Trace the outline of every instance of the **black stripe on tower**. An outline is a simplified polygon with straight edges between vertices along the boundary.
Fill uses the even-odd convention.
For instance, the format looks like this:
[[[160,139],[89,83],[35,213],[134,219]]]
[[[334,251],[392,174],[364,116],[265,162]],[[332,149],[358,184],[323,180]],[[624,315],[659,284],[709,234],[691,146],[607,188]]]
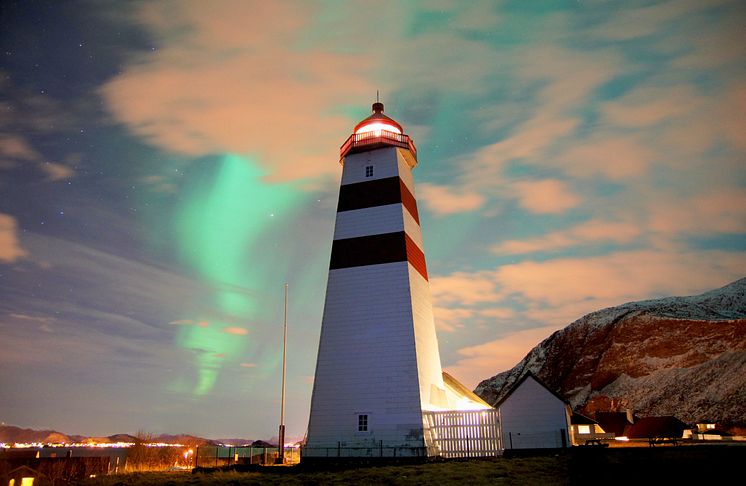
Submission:
[[[341,212],[393,204],[402,203],[419,225],[419,218],[415,198],[402,180],[397,176],[343,185],[340,188],[337,212]]]
[[[399,176],[386,178],[350,184],[342,185],[340,189],[339,199],[337,211],[340,212],[371,207],[381,206],[390,204],[401,203],[401,198]]]
[[[406,248],[403,231],[397,232],[337,240],[333,241],[330,265],[330,269],[335,269],[403,261],[407,260]]]
[[[333,241],[330,265],[330,270],[379,264],[407,261],[427,280],[428,278],[424,254],[410,238],[402,231],[397,232],[337,240]]]

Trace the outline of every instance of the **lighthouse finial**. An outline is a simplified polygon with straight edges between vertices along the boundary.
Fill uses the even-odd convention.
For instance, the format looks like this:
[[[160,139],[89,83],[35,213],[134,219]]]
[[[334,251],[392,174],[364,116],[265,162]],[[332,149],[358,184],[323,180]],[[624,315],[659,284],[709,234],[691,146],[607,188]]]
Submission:
[[[375,113],[382,113],[384,110],[384,105],[380,102],[379,95],[379,90],[377,90],[376,93],[376,101],[372,106],[372,111]]]

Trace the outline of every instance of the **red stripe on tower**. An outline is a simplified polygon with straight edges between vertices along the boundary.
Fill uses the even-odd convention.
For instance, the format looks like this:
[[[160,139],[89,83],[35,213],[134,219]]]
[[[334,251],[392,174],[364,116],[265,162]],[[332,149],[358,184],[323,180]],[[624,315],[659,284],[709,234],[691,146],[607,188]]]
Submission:
[[[401,197],[401,201],[404,206],[408,211],[416,222],[420,224],[417,208],[416,200],[412,193],[409,190],[402,179],[399,179],[400,185]]]
[[[425,257],[424,253],[420,249],[412,240],[409,236],[405,234],[405,239],[407,258],[408,262],[420,273],[425,280],[429,280],[427,272]]]

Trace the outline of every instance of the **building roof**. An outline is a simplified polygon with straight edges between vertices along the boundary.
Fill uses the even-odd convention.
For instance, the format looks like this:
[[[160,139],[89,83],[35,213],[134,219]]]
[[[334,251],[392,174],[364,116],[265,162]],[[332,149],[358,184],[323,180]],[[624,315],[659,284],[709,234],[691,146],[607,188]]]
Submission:
[[[598,422],[588,417],[577,412],[573,411],[571,415],[571,425],[598,425]]]
[[[444,384],[453,394],[468,401],[473,402],[476,406],[483,405],[485,409],[492,408],[493,407],[445,371],[442,371],[442,375]]]
[[[40,477],[49,479],[47,475],[26,465],[22,465],[15,468],[5,474],[5,478],[9,478],[17,475],[18,472],[24,471],[31,476],[39,478]]]
[[[609,412],[596,412],[595,419],[602,429],[608,433],[613,433],[617,436],[626,436],[626,428],[633,423],[628,418],[627,412],[607,411]]]
[[[540,379],[532,372],[529,370],[522,375],[510,388],[508,392],[496,403],[495,402],[494,408],[498,408],[511,396],[513,392],[521,386],[529,377],[533,378],[536,382],[548,391],[567,406],[569,403],[565,398],[555,391],[549,387]]]
[[[675,417],[671,416],[659,416],[657,417],[644,417],[637,420],[634,424],[628,425],[625,431],[625,435],[630,438],[681,438],[684,430],[688,428],[687,425]]]

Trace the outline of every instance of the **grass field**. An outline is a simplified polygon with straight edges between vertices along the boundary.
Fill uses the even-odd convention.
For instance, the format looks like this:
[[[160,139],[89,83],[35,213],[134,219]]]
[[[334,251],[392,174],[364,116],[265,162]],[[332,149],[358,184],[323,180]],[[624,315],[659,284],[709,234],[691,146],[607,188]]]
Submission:
[[[458,460],[412,465],[378,466],[337,469],[311,469],[300,467],[274,467],[258,472],[217,472],[193,474],[186,472],[137,473],[88,479],[81,484],[92,486],[167,485],[201,485],[218,484],[235,486],[246,485],[324,485],[328,484],[401,485],[428,484],[438,485],[513,484],[559,485],[568,484],[702,484],[741,476],[746,459],[746,446],[687,446],[681,447],[587,449],[577,448],[562,454],[527,457],[503,457],[490,459]]]

